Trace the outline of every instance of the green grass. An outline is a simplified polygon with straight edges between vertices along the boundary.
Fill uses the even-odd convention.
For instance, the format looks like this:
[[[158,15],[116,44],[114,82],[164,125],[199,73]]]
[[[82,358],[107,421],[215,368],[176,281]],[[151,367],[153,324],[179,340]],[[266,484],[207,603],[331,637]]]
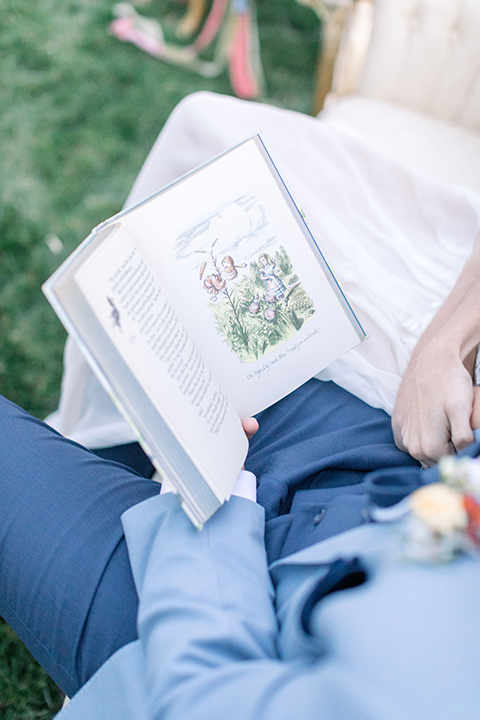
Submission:
[[[49,720],[61,705],[62,701],[61,693],[48,677],[34,661],[29,653],[13,632],[5,623],[0,623],[0,717],[4,720]]]
[[[63,330],[41,293],[40,285],[97,223],[120,209],[148,151],[174,106],[186,95],[199,89],[231,93],[227,72],[205,81],[186,69],[165,65],[132,46],[120,42],[108,34],[114,0],[2,0],[0,32],[0,158],[2,177],[0,188],[0,392],[41,418],[57,405],[62,366]],[[318,52],[319,25],[312,11],[293,0],[258,0],[258,18],[265,86],[262,101],[306,112],[311,108],[316,57]],[[0,716],[3,720],[52,717],[58,705],[58,692],[5,625],[0,625]],[[157,0],[140,7],[140,13],[163,19],[169,35],[184,7],[173,0]],[[55,256],[46,242],[52,237],[60,238],[64,248]]]

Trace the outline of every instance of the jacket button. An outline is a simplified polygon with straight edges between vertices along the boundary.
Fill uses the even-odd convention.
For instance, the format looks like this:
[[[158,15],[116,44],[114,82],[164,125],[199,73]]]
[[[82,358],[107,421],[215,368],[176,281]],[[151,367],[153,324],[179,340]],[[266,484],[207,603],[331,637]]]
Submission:
[[[318,525],[323,519],[326,513],[326,511],[327,510],[323,509],[315,515],[313,519],[313,523],[314,525]]]

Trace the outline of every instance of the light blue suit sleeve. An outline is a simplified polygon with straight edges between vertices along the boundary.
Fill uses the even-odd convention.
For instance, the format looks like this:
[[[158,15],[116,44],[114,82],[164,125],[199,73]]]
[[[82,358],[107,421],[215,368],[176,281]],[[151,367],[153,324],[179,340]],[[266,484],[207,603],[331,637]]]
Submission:
[[[377,687],[372,687],[345,664],[328,656],[288,662],[279,658],[276,646],[278,631],[273,591],[268,572],[263,540],[264,520],[262,508],[246,499],[234,498],[215,515],[201,532],[194,529],[172,496],[162,496],[137,506],[124,515],[124,525],[140,601],[139,616],[139,635],[146,661],[151,718],[167,720],[290,720],[295,716],[307,720],[350,718],[357,720],[407,720],[407,716]]]

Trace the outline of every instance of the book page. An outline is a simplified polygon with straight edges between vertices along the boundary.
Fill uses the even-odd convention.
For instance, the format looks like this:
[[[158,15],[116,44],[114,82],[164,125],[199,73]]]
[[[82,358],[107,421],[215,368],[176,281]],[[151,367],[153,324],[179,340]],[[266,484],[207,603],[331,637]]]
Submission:
[[[242,418],[256,413],[290,392],[361,341],[363,335],[326,266],[294,204],[259,150],[258,140],[251,139],[202,168],[122,217],[121,221],[164,284],[172,303],[207,362],[213,370]]]
[[[245,457],[247,444],[239,418],[175,312],[164,290],[121,225],[111,234],[75,273],[75,281],[107,334],[117,348],[156,408],[201,472],[227,497]]]

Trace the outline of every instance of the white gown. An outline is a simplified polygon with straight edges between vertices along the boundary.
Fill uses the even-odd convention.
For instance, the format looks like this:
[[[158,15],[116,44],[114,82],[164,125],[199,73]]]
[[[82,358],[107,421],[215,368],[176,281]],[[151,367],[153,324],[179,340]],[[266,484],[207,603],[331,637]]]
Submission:
[[[261,104],[203,92],[186,97],[173,112],[144,164],[126,204],[134,204],[213,156],[259,131],[298,204],[303,209],[313,233],[367,333],[368,340],[331,365],[319,377],[333,380],[371,405],[391,413],[402,374],[419,337],[448,294],[471,251],[480,226],[480,196],[464,188],[444,184],[380,153],[372,143],[322,115],[317,118]],[[71,338],[66,346],[64,375],[59,409],[47,420],[62,433],[92,448],[130,442],[136,438],[92,373]]]

